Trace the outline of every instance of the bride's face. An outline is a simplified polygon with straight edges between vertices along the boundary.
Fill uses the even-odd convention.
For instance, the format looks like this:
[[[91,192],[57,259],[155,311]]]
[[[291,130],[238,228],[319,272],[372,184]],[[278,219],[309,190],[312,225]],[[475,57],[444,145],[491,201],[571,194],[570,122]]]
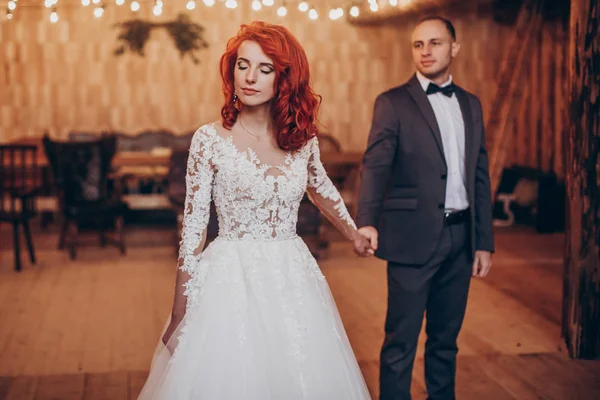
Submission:
[[[234,80],[235,92],[239,100],[246,106],[257,106],[269,102],[275,95],[275,79],[276,75],[272,60],[265,54],[259,44],[253,41],[245,41],[239,46],[234,74]]]

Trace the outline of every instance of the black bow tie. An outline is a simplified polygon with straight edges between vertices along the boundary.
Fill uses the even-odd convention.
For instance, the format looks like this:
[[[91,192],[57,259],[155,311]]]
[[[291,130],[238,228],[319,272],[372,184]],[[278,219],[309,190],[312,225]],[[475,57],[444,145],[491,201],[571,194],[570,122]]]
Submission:
[[[451,97],[454,92],[456,88],[453,82],[448,85],[443,87],[441,87],[433,83],[429,83],[426,92],[427,95],[434,94],[439,92],[448,97]]]

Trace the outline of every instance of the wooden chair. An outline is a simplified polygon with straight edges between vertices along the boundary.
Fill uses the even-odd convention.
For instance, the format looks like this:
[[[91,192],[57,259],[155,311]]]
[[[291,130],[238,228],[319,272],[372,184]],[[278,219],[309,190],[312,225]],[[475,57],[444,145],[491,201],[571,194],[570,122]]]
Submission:
[[[105,136],[93,141],[73,142],[55,142],[45,135],[43,142],[47,157],[52,169],[59,198],[59,206],[64,218],[59,241],[59,249],[63,249],[68,241],[71,260],[75,258],[80,226],[95,225],[100,234],[100,243],[103,248],[108,243],[104,232],[114,224],[117,240],[112,240],[111,244],[117,245],[123,255],[125,253],[124,222],[124,216],[128,209],[127,204],[121,199],[120,194],[117,190],[109,191],[108,182],[112,159],[116,151],[116,136]]]
[[[29,220],[36,215],[35,197],[39,188],[39,170],[37,164],[37,146],[31,145],[0,145],[0,223],[5,222],[11,223],[13,227],[13,242],[16,271],[21,271],[19,226],[22,225],[31,262],[36,263],[34,248],[29,224]]]

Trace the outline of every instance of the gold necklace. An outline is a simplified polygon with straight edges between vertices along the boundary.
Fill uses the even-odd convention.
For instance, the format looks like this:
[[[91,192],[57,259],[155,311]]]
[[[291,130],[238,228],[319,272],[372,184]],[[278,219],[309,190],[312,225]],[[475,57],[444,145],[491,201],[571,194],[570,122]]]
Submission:
[[[255,134],[251,132],[247,129],[245,127],[242,121],[242,119],[240,116],[239,120],[240,124],[243,129],[244,130],[249,134],[253,136],[258,139],[259,139],[259,135]]]

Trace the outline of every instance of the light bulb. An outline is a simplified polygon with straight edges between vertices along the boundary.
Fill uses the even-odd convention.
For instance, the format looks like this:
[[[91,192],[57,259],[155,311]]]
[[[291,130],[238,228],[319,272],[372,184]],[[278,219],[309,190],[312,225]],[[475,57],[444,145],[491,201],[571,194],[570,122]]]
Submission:
[[[316,10],[314,8],[310,10],[308,14],[310,19],[315,20],[318,18],[318,14]]]
[[[132,11],[136,12],[137,11],[140,9],[140,4],[135,0],[133,0],[131,3],[130,7]]]
[[[303,12],[306,12],[309,8],[308,4],[305,2],[303,1],[298,5],[298,9]]]
[[[356,6],[352,6],[350,10],[350,15],[355,18],[359,16],[359,8]]]
[[[285,6],[280,6],[277,11],[277,15],[281,17],[282,17],[286,16],[287,12],[287,10]]]
[[[215,0],[203,0],[203,2],[206,6],[211,7],[215,4]]]
[[[94,16],[97,18],[99,18],[103,16],[104,11],[103,7],[96,7],[94,10]]]
[[[53,10],[50,14],[49,18],[51,23],[56,23],[59,19],[59,17],[56,11]]]
[[[237,4],[238,5],[236,0],[228,0],[225,2],[225,6],[230,9],[234,9],[237,8]]]
[[[259,11],[262,7],[262,5],[260,1],[258,0],[253,0],[252,5],[252,9],[255,11]]]
[[[186,4],[186,8],[189,10],[191,10],[195,9],[196,5],[195,1],[193,0],[189,0]]]

